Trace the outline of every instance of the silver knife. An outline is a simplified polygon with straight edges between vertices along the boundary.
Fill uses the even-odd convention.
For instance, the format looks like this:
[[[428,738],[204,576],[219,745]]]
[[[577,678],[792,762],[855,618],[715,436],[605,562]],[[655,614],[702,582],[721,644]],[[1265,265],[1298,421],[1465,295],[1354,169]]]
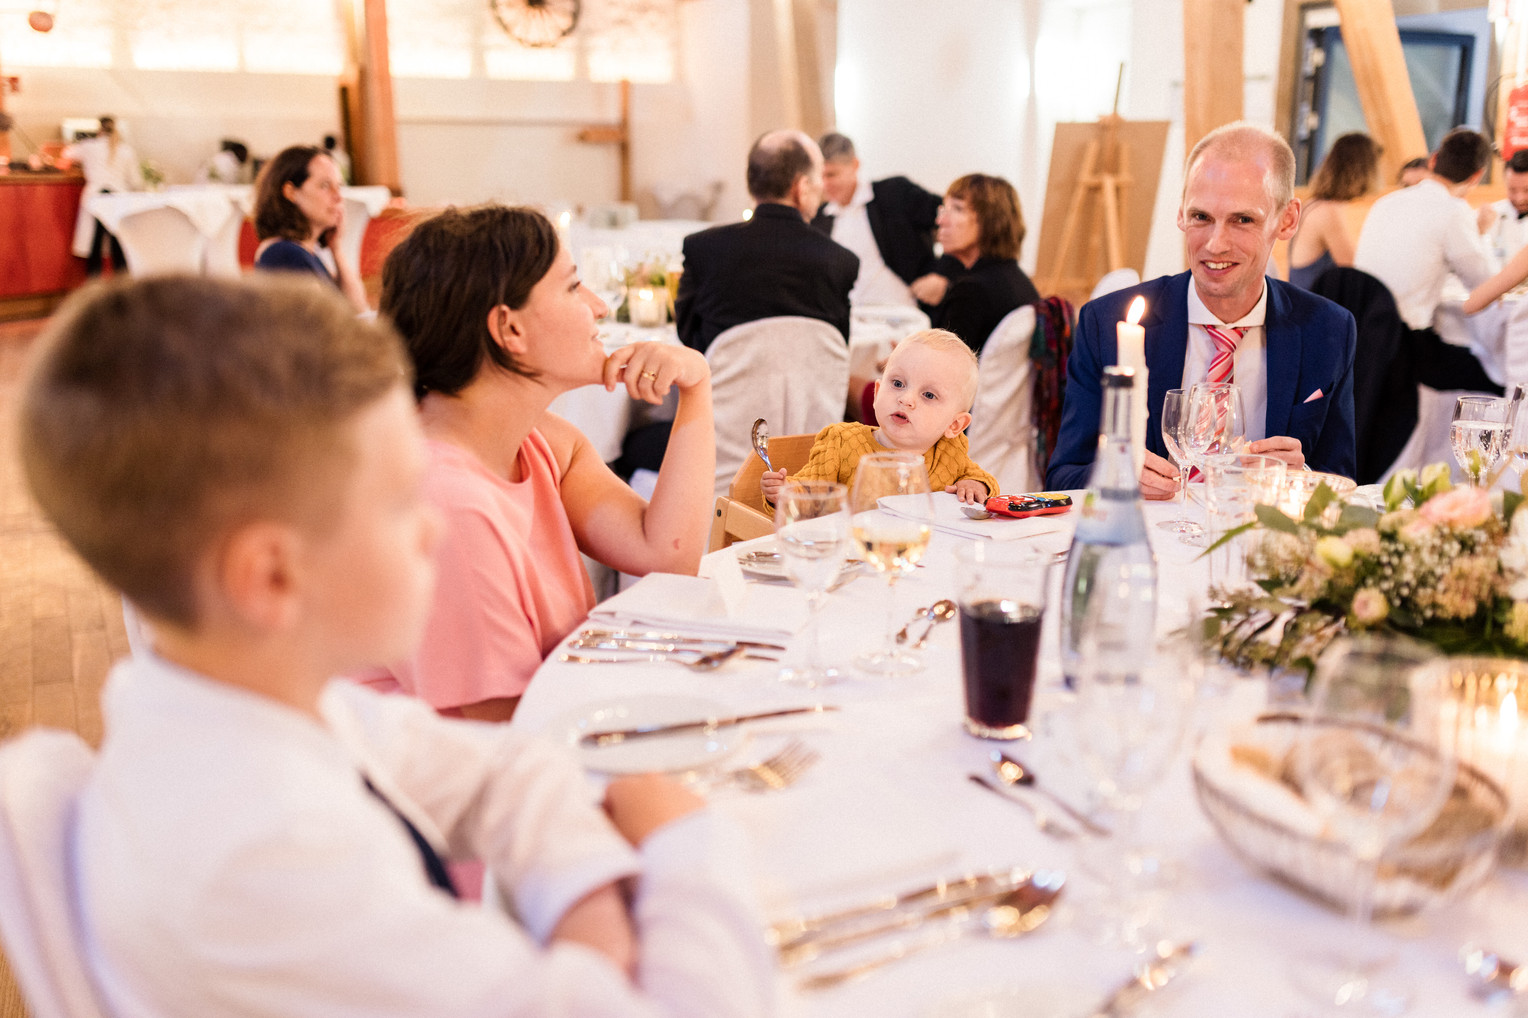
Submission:
[[[1186,961],[1198,952],[1197,942],[1187,941],[1170,947],[1165,953],[1159,953],[1156,959],[1142,965],[1133,977],[1123,983],[1089,1014],[1087,1018],[1121,1018],[1138,1008],[1145,998],[1166,986],[1180,974]]]
[[[787,649],[784,645],[759,641],[737,640],[720,637],[711,637],[669,632],[644,631],[618,628],[616,629],[592,629],[583,631],[577,634],[577,638],[616,639],[640,641],[655,641],[722,646],[737,645],[741,647],[783,651]]]
[[[940,903],[985,888],[1001,884],[1011,887],[1029,875],[1027,870],[1016,867],[1009,870],[986,873],[965,873],[953,878],[942,878],[927,885],[897,894],[884,895],[866,903],[823,914],[796,917],[775,922],[768,929],[767,938],[775,948],[783,948],[827,930],[874,916],[888,914],[929,901]]]
[[[749,721],[807,713],[820,713],[839,710],[837,706],[818,704],[810,706],[798,707],[724,717],[703,719],[692,721],[647,725],[624,729],[589,733],[580,738],[579,744],[589,746],[606,746],[637,738],[687,731],[708,731],[737,725]]]
[[[655,639],[582,634],[568,646],[572,648],[614,651],[649,651],[659,653],[704,654],[708,648],[725,649],[735,646],[743,648],[744,656],[773,660],[778,660],[778,650],[746,642],[720,641],[667,641]]]

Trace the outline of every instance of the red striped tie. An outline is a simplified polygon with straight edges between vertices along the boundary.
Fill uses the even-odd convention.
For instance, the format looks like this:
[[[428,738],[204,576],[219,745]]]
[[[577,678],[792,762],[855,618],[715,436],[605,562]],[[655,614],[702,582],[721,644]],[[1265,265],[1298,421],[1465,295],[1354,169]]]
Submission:
[[[1227,330],[1211,325],[1204,325],[1205,329],[1215,343],[1215,352],[1208,370],[1207,383],[1229,383],[1234,381],[1234,355],[1237,344],[1247,331],[1246,327],[1235,327]]]

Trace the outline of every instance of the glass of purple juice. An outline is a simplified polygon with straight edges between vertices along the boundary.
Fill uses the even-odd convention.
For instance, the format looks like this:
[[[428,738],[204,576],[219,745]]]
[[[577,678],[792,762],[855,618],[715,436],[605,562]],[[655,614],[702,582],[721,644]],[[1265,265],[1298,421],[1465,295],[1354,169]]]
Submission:
[[[1006,542],[976,541],[957,549],[959,587],[958,600],[966,709],[964,725],[968,732],[982,738],[1004,740],[1029,738],[1027,723],[1035,683],[1051,558],[1030,548]]]

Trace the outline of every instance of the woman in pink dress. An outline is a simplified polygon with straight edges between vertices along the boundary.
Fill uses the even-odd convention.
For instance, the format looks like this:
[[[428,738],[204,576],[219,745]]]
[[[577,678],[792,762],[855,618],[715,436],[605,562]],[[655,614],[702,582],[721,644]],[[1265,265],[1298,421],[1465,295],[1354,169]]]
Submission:
[[[432,459],[424,484],[449,523],[440,553],[438,586],[425,637],[414,658],[371,682],[417,694],[445,714],[506,721],[541,660],[587,615],[595,600],[579,552],[624,573],[695,572],[709,532],[715,454],[709,369],[702,354],[656,341],[632,344],[606,355],[595,324],[609,309],[580,281],[575,264],[549,221],[535,210],[486,205],[442,212],[420,223],[389,257],[384,268],[380,312],[403,336],[415,367],[415,389]],[[656,405],[672,387],[679,393],[672,433],[650,504],[612,473],[580,430],[547,409],[558,394],[595,383]]]

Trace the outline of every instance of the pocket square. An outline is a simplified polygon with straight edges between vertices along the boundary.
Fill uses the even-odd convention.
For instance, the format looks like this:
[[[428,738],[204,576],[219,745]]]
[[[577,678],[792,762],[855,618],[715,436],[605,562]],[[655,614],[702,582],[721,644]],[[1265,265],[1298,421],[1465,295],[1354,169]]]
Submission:
[[[1302,403],[1309,403],[1314,402],[1324,397],[1323,391],[1319,388],[1318,388],[1309,395]]]

